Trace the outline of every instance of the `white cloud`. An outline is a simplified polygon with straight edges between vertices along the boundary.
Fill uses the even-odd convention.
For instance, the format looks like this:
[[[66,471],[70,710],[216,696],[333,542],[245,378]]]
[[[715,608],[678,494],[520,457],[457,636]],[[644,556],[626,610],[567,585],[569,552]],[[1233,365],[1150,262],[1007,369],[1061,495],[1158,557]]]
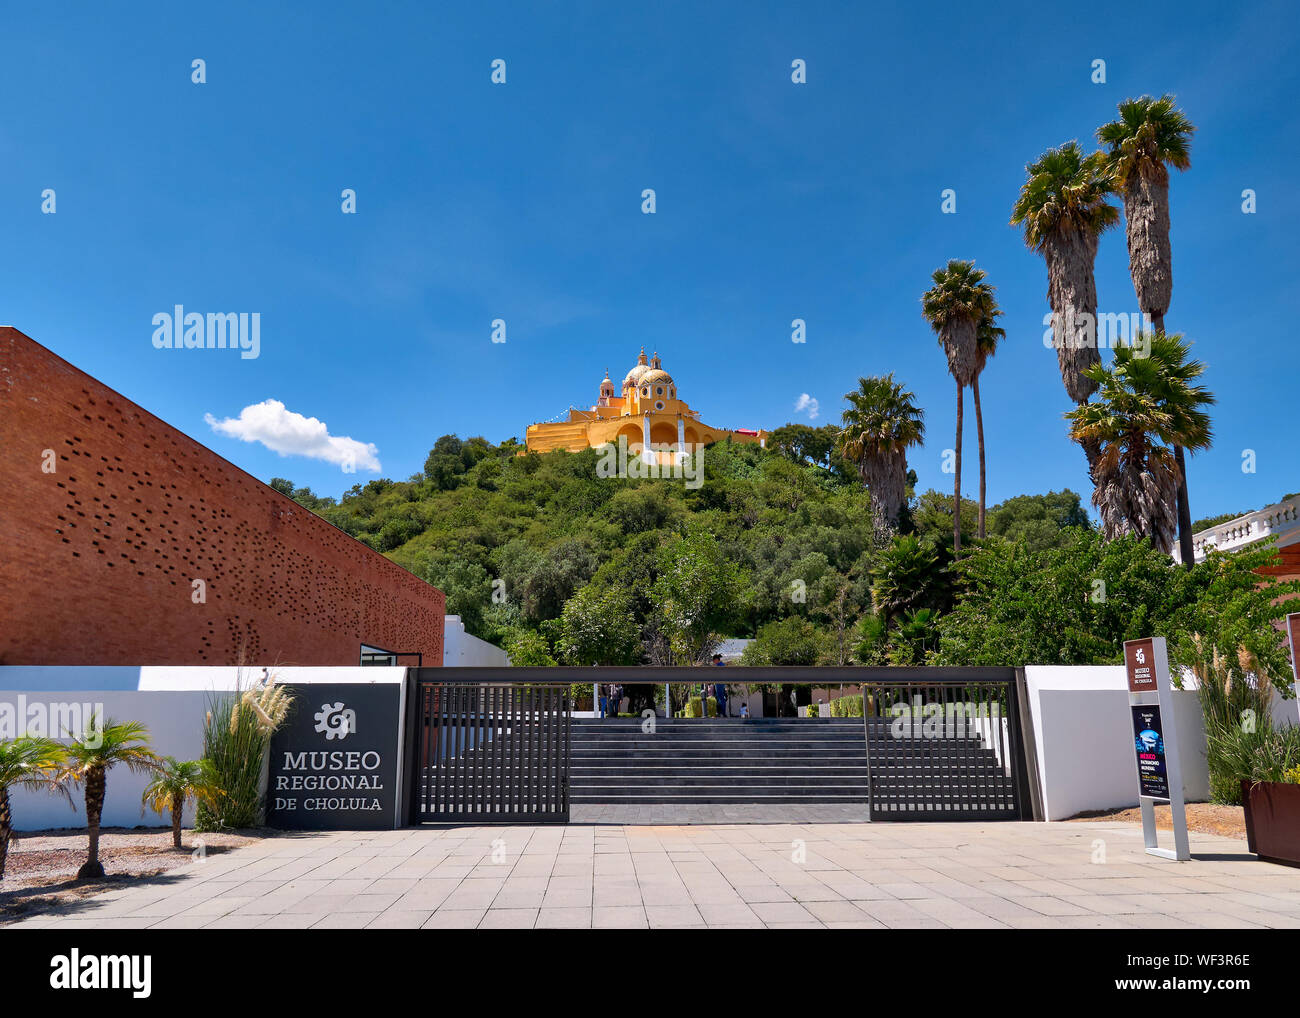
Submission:
[[[287,409],[280,400],[269,399],[245,407],[237,417],[219,420],[209,413],[205,415],[205,421],[216,433],[248,442],[258,442],[282,456],[303,456],[337,464],[347,473],[358,469],[376,472],[381,470],[377,447],[371,443],[363,443],[348,437],[330,435],[325,423],[314,417],[309,418]]]
[[[795,412],[807,411],[810,420],[815,419],[819,416],[819,401],[806,393],[802,393],[795,404]]]

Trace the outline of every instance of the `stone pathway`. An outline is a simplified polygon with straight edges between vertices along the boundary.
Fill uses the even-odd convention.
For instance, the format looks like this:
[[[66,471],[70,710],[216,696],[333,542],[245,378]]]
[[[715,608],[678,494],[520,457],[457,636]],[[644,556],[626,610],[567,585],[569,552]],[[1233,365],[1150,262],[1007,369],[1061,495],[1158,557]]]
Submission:
[[[921,824],[802,823],[671,826],[434,827],[386,832],[284,835],[214,857],[129,889],[117,890],[12,925],[17,928],[182,928],[855,927],[859,928],[1300,927],[1300,870],[1258,862],[1240,841],[1192,833],[1193,861],[1179,864],[1147,856],[1136,825],[1100,822]]]

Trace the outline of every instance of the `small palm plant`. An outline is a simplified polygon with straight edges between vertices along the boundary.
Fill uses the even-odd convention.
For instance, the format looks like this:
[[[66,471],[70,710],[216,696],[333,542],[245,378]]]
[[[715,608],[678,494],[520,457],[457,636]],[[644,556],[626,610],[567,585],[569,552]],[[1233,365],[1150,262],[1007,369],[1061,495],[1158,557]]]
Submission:
[[[213,795],[210,768],[205,768],[203,761],[178,761],[173,757],[167,756],[162,758],[152,779],[142,794],[142,806],[159,813],[170,812],[174,848],[182,848],[182,818],[184,809],[187,804]]]
[[[12,815],[9,793],[11,788],[54,788],[53,779],[63,758],[64,748],[49,738],[22,736],[11,740],[0,740],[0,880],[4,877],[8,849],[12,834]]]
[[[61,786],[84,787],[88,837],[88,859],[78,871],[78,879],[99,879],[105,875],[99,856],[100,824],[105,797],[107,772],[121,763],[134,773],[153,773],[158,765],[158,759],[148,746],[149,736],[145,726],[136,721],[118,722],[108,719],[101,722],[98,715],[93,715],[82,734],[70,736],[72,741],[65,749],[65,756],[56,777]]]

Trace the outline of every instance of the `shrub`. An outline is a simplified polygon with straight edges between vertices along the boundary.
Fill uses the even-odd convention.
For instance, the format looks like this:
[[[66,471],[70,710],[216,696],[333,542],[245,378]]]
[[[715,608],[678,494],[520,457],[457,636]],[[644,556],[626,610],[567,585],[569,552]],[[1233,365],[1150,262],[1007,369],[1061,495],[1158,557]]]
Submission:
[[[201,799],[196,809],[195,830],[202,831],[256,827],[262,822],[264,803],[263,773],[272,734],[282,724],[293,702],[285,688],[272,681],[262,686],[212,696],[206,718],[203,740],[206,777],[213,789],[212,796]]]
[[[1288,726],[1276,729],[1264,725],[1253,731],[1234,725],[1223,732],[1207,733],[1207,756],[1213,762],[1210,772],[1211,797],[1214,802],[1235,805],[1241,804],[1240,780],[1255,782],[1286,782],[1290,773],[1300,770],[1300,727]]]
[[[854,694],[832,699],[829,704],[829,717],[863,717],[863,698],[861,694]]]
[[[1234,658],[1228,658],[1197,634],[1190,638],[1192,662],[1190,667],[1196,678],[1198,695],[1203,715],[1207,741],[1206,754],[1212,801],[1227,804],[1241,804],[1240,780],[1247,778],[1254,780],[1281,780],[1252,778],[1252,772],[1267,763],[1260,755],[1267,745],[1276,748],[1283,744],[1268,741],[1275,733],[1271,721],[1271,686],[1266,673],[1259,669],[1253,656],[1243,645]]]
[[[679,713],[678,717],[693,718],[700,718],[704,716],[702,712],[701,699],[698,695],[688,699],[683,711]],[[708,717],[717,717],[717,701],[711,696],[707,702]]]

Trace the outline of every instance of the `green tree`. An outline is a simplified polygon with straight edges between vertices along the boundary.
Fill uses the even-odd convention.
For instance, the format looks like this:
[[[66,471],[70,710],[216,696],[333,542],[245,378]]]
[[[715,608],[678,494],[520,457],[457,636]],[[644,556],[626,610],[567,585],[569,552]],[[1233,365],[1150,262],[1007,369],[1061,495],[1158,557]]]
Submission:
[[[1150,350],[1145,357],[1140,345],[1118,345],[1112,366],[1094,365],[1087,373],[1100,387],[1099,399],[1067,413],[1073,438],[1098,443],[1101,453],[1095,472],[1096,487],[1093,498],[1108,538],[1131,532],[1150,539],[1159,550],[1167,553],[1173,546],[1176,528],[1176,493],[1180,471],[1168,445],[1180,444],[1195,451],[1211,445],[1211,425],[1203,407],[1215,401],[1209,390],[1193,383],[1203,374],[1204,364],[1188,358],[1190,347],[1181,337],[1158,334],[1146,336]]]
[[[1169,190],[1169,166],[1182,172],[1190,167],[1190,139],[1196,128],[1176,106],[1174,96],[1165,95],[1158,99],[1148,96],[1123,101],[1118,105],[1119,118],[1098,128],[1097,139],[1106,149],[1106,164],[1123,196],[1131,277],[1141,310],[1150,317],[1156,333],[1165,332],[1164,319],[1172,297],[1172,256],[1170,238]],[[1173,444],[1179,475],[1177,502],[1181,558],[1186,568],[1194,561],[1193,536],[1183,445]]]
[[[799,616],[790,616],[782,620],[769,623],[760,628],[754,640],[746,647],[741,659],[741,664],[747,666],[811,666],[817,663],[821,641],[815,628],[809,621]]]
[[[504,642],[504,648],[510,656],[512,665],[516,667],[551,667],[558,664],[551,653],[548,642],[544,636],[536,630],[526,629],[518,629],[507,636]]]
[[[907,466],[906,455],[908,449],[920,444],[924,437],[924,411],[915,405],[915,393],[905,389],[891,374],[883,376],[860,377],[858,389],[844,395],[849,405],[842,415],[842,426],[839,433],[839,449],[844,458],[856,465],[870,493],[874,525],[878,539],[885,540],[898,529],[900,513],[906,501]]]
[[[1057,546],[1068,540],[1069,528],[1091,528],[1092,524],[1078,494],[1068,489],[1058,492],[1050,492],[1044,495],[1030,495],[1014,496],[990,509],[989,524],[989,535],[1004,538],[1011,542],[1024,544],[1031,552]]]
[[[64,758],[64,748],[51,739],[31,736],[21,736],[15,739],[0,740],[0,880],[4,877],[8,849],[13,831],[13,821],[10,791],[18,788],[60,790],[55,778]]]
[[[142,724],[132,721],[118,723],[110,719],[102,721],[96,714],[90,718],[84,731],[71,737],[71,742],[65,749],[57,780],[66,787],[83,787],[88,833],[88,858],[77,873],[78,879],[96,879],[104,877],[104,870],[99,858],[100,824],[105,795],[107,772],[120,764],[134,773],[153,773],[159,764],[158,758],[148,747],[148,731]]]
[[[965,386],[974,385],[981,362],[979,336],[981,326],[991,329],[998,314],[994,288],[985,281],[985,272],[975,269],[973,261],[953,260],[932,274],[933,285],[922,297],[923,314],[937,336],[947,358],[949,371],[957,386],[957,404],[953,509],[954,521],[954,552],[961,552],[960,509],[961,505],[962,441]]]
[[[742,573],[708,529],[698,526],[666,544],[659,555],[658,574],[650,594],[660,631],[667,640],[674,663],[696,665],[705,663],[720,634],[737,615],[742,588]]]
[[[1027,179],[1014,206],[1010,223],[1023,228],[1026,246],[1044,256],[1048,272],[1048,302],[1053,314],[1053,344],[1057,351],[1061,377],[1070,399],[1080,405],[1087,402],[1097,385],[1087,374],[1088,369],[1100,363],[1096,332],[1097,301],[1095,275],[1095,262],[1101,234],[1118,224],[1119,211],[1106,200],[1113,191],[1113,180],[1101,153],[1085,156],[1077,141],[1071,141],[1058,148],[1050,149],[1026,167]],[[1100,453],[1094,444],[1083,445],[1091,474]]]
[[[604,665],[609,666],[638,664],[640,657],[639,629],[629,599],[618,590],[600,589],[589,583],[566,602],[560,618],[543,624],[551,634],[556,658],[563,664],[577,666]]]

